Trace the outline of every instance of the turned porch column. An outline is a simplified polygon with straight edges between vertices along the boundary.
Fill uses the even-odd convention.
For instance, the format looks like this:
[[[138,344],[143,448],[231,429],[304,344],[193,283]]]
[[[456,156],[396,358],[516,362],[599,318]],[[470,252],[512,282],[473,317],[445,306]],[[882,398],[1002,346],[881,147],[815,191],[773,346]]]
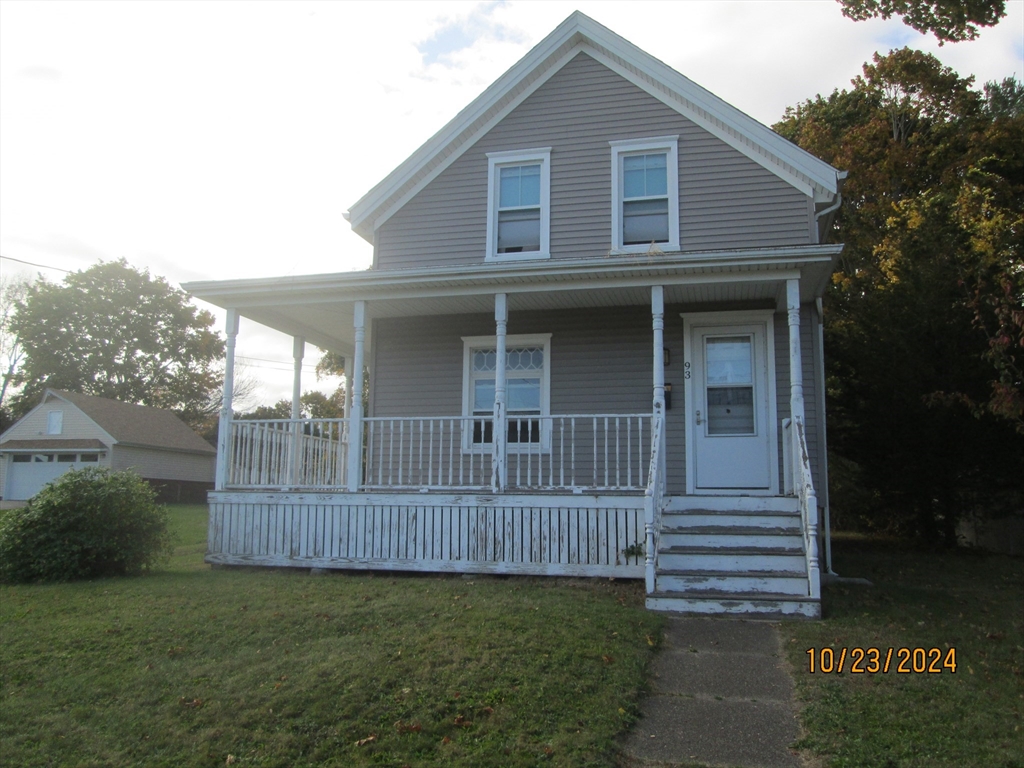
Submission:
[[[506,340],[508,315],[506,294],[495,294],[496,345],[495,390],[494,400],[492,442],[493,449],[492,464],[492,488],[495,493],[502,491],[506,484],[507,415],[506,406]]]
[[[652,286],[651,293],[654,362],[653,375],[653,406],[656,414],[663,414],[665,406],[664,334],[664,299],[662,286]]]
[[[231,420],[233,416],[232,406],[233,396],[233,385],[235,354],[235,347],[239,324],[239,317],[236,309],[230,308],[227,310],[226,327],[226,352],[222,402],[219,419],[215,482],[215,490],[224,490],[228,477]]]
[[[345,378],[344,409],[343,414],[347,419],[351,412],[353,388],[352,387],[352,373],[351,369],[352,361],[352,357],[343,357],[342,362]]]
[[[355,342],[354,357],[352,362],[353,390],[349,420],[349,434],[347,480],[348,491],[355,493],[359,490],[362,474],[362,459],[363,407],[362,399],[365,331],[365,301],[356,301],[354,311],[354,322]]]
[[[298,420],[301,416],[301,369],[304,353],[305,341],[303,337],[295,336],[293,340],[293,384],[291,414],[291,419]],[[291,460],[289,465],[290,471],[290,485],[295,486],[301,484],[302,450],[302,425],[296,421],[292,425]]]
[[[790,402],[791,416],[794,422],[798,419],[803,424],[804,414],[803,377],[800,338],[800,300],[799,279],[789,279],[787,283],[787,305],[789,340],[790,366]]]

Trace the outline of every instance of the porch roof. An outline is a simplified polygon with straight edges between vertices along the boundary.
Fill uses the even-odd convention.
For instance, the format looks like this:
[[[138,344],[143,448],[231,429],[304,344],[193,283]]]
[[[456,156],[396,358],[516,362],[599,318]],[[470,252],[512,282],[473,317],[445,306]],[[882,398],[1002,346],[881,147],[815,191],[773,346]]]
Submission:
[[[218,281],[192,281],[181,286],[192,295],[220,307],[236,309],[240,315],[287,334],[301,337],[323,349],[351,355],[353,347],[353,309],[356,301],[366,301],[369,318],[446,314],[493,313],[495,293],[507,293],[509,311],[519,311],[650,304],[650,285],[664,285],[666,304],[690,306],[732,302],[774,302],[781,308],[785,306],[785,280],[800,277],[802,303],[821,297],[843,245],[801,246],[591,258],[444,266],[421,269],[380,270]]]

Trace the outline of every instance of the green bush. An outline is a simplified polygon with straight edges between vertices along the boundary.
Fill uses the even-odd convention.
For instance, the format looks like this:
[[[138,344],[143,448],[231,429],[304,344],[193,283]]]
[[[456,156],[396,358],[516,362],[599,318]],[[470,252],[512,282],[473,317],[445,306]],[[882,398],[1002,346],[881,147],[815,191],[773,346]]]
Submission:
[[[66,473],[40,491],[25,508],[10,511],[0,519],[0,582],[66,581],[105,576],[134,575],[151,568],[169,557],[171,545],[166,512],[155,504],[156,492],[134,472],[90,468]]]

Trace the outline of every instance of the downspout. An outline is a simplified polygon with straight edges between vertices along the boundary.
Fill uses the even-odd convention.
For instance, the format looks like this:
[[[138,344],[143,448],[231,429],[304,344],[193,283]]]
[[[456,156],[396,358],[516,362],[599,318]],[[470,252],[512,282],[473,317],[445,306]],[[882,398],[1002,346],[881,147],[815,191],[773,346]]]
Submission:
[[[822,298],[816,298],[817,319],[816,330],[816,338],[818,358],[821,366],[821,391],[819,397],[821,413],[820,424],[822,448],[821,452],[822,470],[824,481],[821,491],[823,497],[826,574],[832,576],[838,576],[833,569],[831,546],[829,487],[826,410],[824,378],[823,305]]]

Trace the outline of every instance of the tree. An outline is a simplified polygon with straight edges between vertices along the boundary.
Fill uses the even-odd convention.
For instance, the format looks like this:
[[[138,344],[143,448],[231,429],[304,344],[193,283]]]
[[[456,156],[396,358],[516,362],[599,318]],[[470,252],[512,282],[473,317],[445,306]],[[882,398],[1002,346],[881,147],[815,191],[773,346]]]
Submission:
[[[839,0],[844,15],[856,21],[862,21],[878,17],[888,19],[895,15],[901,17],[904,23],[922,33],[933,33],[941,45],[945,42],[955,42],[977,39],[979,27],[994,26],[1005,14],[1005,0]]]
[[[1024,122],[1016,105],[1019,86],[1013,78],[987,86],[984,96],[929,54],[904,48],[873,59],[848,90],[810,100],[788,111],[775,130],[849,174],[834,236],[847,245],[826,297],[827,384],[830,448],[847,477],[856,477],[864,486],[853,511],[851,497],[835,492],[833,502],[865,525],[952,544],[960,517],[983,510],[992,513],[1021,504],[1024,472],[1024,376],[1024,264],[1021,245],[1024,204]]]
[[[60,285],[41,279],[30,287],[24,302],[17,308],[11,325],[24,347],[24,360],[15,380],[25,386],[13,405],[16,414],[24,413],[37,403],[44,389],[50,387],[171,410],[179,414],[187,424],[198,426],[219,408],[219,392],[222,376],[218,366],[225,343],[212,328],[214,316],[193,306],[185,293],[171,286],[166,280],[132,268],[125,260],[99,263],[88,269],[68,274]]]
[[[0,432],[4,431],[12,420],[5,401],[16,371],[23,355],[23,348],[19,336],[13,331],[12,324],[15,311],[24,301],[31,283],[26,279],[2,275],[0,279],[0,377]]]

